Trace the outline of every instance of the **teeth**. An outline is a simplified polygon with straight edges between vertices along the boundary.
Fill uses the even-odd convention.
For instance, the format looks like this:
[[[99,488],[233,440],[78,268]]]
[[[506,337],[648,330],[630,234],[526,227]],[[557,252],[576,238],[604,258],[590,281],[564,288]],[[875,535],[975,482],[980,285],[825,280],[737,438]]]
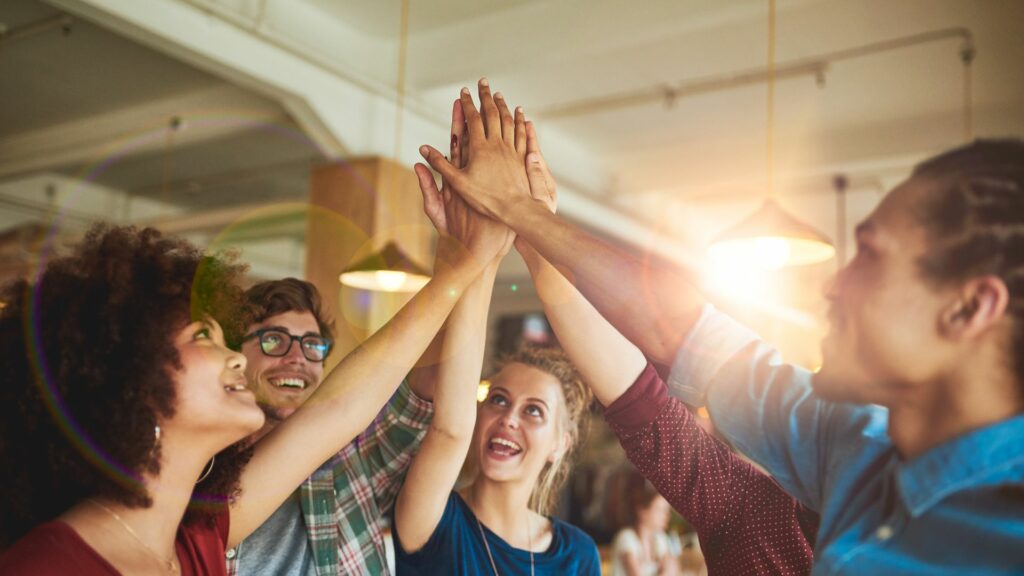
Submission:
[[[520,446],[516,443],[502,438],[495,438],[491,440],[491,443],[507,447],[513,450],[520,451],[522,450]]]
[[[271,380],[271,383],[278,387],[295,388],[300,389],[300,390],[305,388],[306,384],[304,380],[297,378],[284,378],[278,379]]]

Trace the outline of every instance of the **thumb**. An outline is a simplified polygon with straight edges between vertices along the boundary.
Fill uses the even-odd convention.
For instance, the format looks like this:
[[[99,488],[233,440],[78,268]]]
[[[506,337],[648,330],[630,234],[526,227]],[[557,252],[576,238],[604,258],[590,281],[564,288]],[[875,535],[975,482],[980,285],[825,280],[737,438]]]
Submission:
[[[448,234],[444,204],[432,173],[428,167],[418,162],[414,167],[420,189],[423,196],[424,205],[423,208],[426,215],[440,234]]]
[[[526,159],[527,175],[529,183],[531,196],[536,200],[542,201],[550,207],[554,202],[553,191],[549,189],[548,180],[545,168],[539,154],[533,153],[529,153]]]
[[[461,180],[461,172],[455,167],[436,149],[428,145],[420,146],[419,151],[427,163],[436,171],[441,174],[443,179],[457,185]]]

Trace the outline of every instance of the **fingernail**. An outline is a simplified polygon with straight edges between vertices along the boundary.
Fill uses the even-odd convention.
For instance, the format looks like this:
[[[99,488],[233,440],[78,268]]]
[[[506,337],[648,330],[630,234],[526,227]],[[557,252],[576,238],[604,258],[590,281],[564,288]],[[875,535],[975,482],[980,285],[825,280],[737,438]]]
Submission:
[[[527,161],[531,163],[535,163],[535,164],[540,162],[540,157],[536,154],[532,154],[531,152],[531,154],[527,156]]]
[[[429,154],[429,150],[427,146],[421,146],[419,149],[420,154],[426,159],[427,158]]]
[[[499,92],[495,92],[494,94],[494,98],[497,99],[503,99],[503,97],[501,93]]]
[[[480,79],[479,82],[480,85],[485,87],[489,86],[488,81],[486,77],[484,77]]]
[[[463,87],[461,90],[461,93],[465,95],[468,95],[470,92],[468,88],[467,87]]]
[[[517,106],[515,110],[517,114],[523,114],[523,109],[521,106]]]

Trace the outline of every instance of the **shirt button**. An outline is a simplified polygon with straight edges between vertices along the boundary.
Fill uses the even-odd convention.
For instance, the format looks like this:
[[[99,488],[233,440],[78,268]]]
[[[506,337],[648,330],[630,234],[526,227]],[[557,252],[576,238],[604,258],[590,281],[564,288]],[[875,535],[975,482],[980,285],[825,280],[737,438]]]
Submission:
[[[227,550],[225,555],[227,559],[233,559],[236,555],[236,550],[233,548]]]
[[[893,536],[893,529],[888,525],[882,525],[876,530],[875,534],[876,538],[882,541],[885,541],[889,539]]]

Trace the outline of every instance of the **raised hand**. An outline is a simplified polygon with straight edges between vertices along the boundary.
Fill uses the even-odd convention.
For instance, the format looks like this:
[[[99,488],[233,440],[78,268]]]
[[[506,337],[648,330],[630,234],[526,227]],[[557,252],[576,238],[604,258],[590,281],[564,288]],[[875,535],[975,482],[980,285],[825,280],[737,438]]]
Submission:
[[[424,199],[424,211],[441,236],[437,257],[444,261],[459,257],[451,253],[461,247],[480,264],[485,264],[506,254],[511,248],[515,235],[505,226],[499,222],[474,211],[457,195],[452,193],[449,181],[442,176],[442,188],[438,189],[429,168],[422,164],[416,164],[415,170]],[[467,129],[461,101],[456,101],[453,107],[450,152],[452,165],[461,168],[466,165],[470,153],[464,145],[467,141]],[[515,120],[504,106],[503,116],[508,116],[509,134],[518,134],[522,150],[520,156],[525,155],[525,125],[520,112]]]
[[[556,183],[540,150],[539,143],[534,126],[532,122],[525,122],[525,136],[526,170],[530,187],[530,194],[533,199],[543,204],[550,212],[555,213],[557,209],[557,188]],[[517,250],[529,264],[540,257],[524,237],[516,236],[515,245]]]
[[[528,180],[523,168],[526,151],[525,125],[520,108],[513,117],[500,94],[493,97],[486,79],[481,79],[479,85],[480,111],[476,109],[468,89],[463,89],[460,98],[462,111],[465,119],[468,142],[459,141],[465,163],[462,167],[447,160],[433,147],[423,146],[420,150],[426,160],[452,189],[475,209],[491,217],[502,220],[509,207],[518,201],[532,201]]]

